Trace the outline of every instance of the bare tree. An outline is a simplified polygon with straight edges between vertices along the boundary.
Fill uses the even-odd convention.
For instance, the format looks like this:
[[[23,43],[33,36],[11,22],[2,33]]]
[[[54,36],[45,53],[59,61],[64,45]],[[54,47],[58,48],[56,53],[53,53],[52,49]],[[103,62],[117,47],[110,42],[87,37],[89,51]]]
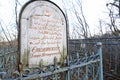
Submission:
[[[5,37],[10,44],[10,41],[6,32],[5,29],[4,29],[2,24],[0,20],[0,26],[2,30],[3,34],[4,32]]]
[[[67,13],[69,24],[70,29],[72,26],[71,37],[72,38],[82,38],[80,37],[85,38],[92,36],[91,35],[89,28],[89,25],[88,25],[83,12],[82,7],[82,0],[81,2],[76,0],[74,1],[70,0],[66,0],[66,1],[67,2],[63,1],[64,4],[62,5],[66,5],[64,7],[64,11]],[[70,4],[67,4],[68,3]]]
[[[118,36],[120,35],[120,30],[119,26],[120,24],[119,20],[120,14],[120,0],[114,0],[113,2],[109,3],[106,4],[107,7],[109,11],[109,15],[110,23],[107,23],[107,24],[109,27],[113,35]]]
[[[76,1],[74,4],[72,1],[73,9],[74,13],[77,20],[76,24],[75,22],[74,25],[76,27],[76,31],[79,35],[80,34],[85,38],[89,37],[90,36],[91,36],[89,28],[89,25],[88,25],[84,15],[83,13],[82,6],[82,1],[80,2],[81,1]],[[77,7],[76,8],[76,6],[77,6]],[[78,22],[78,23],[77,24],[77,22]]]
[[[103,29],[102,24],[102,20],[99,20],[99,24],[100,34],[103,35]]]

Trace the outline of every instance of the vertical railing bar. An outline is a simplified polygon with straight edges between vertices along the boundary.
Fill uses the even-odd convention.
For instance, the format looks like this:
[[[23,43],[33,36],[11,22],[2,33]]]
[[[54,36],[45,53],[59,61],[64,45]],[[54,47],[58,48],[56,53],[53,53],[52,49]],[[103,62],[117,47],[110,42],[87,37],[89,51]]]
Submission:
[[[79,53],[77,51],[77,64],[79,60]],[[79,74],[80,76],[79,71],[79,67],[77,72],[78,72],[77,80],[78,79],[79,80]]]
[[[2,59],[3,57],[3,66],[2,66],[4,70],[5,66],[5,55],[4,57],[5,53],[5,45],[4,44],[5,44],[3,40],[3,51],[2,57],[3,55]]]
[[[117,63],[118,59],[118,52],[117,54],[118,50],[117,52],[118,48],[117,50],[118,46],[117,45],[117,48],[115,48],[115,74],[117,75],[118,62]]]
[[[100,69],[99,73],[100,77],[99,75],[99,80],[103,80],[103,71],[102,58],[102,44],[103,43],[99,42],[97,44],[98,49],[98,53],[100,57]]]
[[[86,75],[85,78],[86,76],[86,80],[88,80],[88,65],[84,66],[86,67]],[[87,53],[85,53],[86,61],[87,63]]]
[[[111,54],[112,56],[111,50],[111,46],[109,47],[109,51],[110,55],[109,53],[110,58],[109,56],[110,61],[109,66],[109,70],[111,70],[112,66],[111,68],[112,62],[112,58]]]
[[[93,80],[96,80],[94,79],[95,77],[94,71],[95,73],[94,68],[95,70],[94,66],[95,68],[94,64],[92,65],[93,69],[93,76],[92,74]]]

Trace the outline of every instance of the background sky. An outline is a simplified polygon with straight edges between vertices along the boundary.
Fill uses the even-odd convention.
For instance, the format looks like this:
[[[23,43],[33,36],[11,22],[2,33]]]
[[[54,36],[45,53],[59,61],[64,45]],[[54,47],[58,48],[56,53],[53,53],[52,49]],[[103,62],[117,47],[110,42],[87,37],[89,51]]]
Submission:
[[[111,0],[82,0],[83,12],[87,22],[90,28],[91,33],[93,34],[97,34],[99,32],[98,28],[99,24],[99,20],[102,19],[106,20],[108,17],[106,5],[107,2]],[[7,26],[7,27],[11,34],[12,33],[17,33],[16,28],[14,25],[13,27],[15,18],[14,12],[15,0],[0,0],[0,22],[2,19],[2,25]],[[18,12],[19,12],[23,4],[25,4],[25,2],[29,1],[27,0],[19,0],[20,4],[18,4]],[[50,0],[52,1],[58,5],[59,7],[63,8],[62,5],[62,0]],[[68,4],[65,5],[69,8],[68,9],[72,7]],[[0,28],[0,34],[2,31],[0,26]],[[72,17],[68,18],[72,20]],[[73,0],[68,0],[68,2],[71,1]],[[12,26],[12,27],[9,26],[13,25]]]
[[[106,0],[83,0],[83,11],[87,21],[91,29],[91,31],[95,31],[96,34],[97,32],[96,31],[98,30],[99,22],[99,20],[103,19],[107,19],[108,15],[109,14],[105,14],[107,13]]]
[[[108,16],[108,11],[106,6],[106,2],[107,3],[111,1],[113,0],[82,0],[82,6],[84,15],[88,24],[90,28],[91,33],[94,34],[98,34],[99,30],[98,29],[99,25],[99,21],[102,20],[106,20],[107,22]],[[62,1],[52,0],[53,1],[57,4],[62,8],[62,4],[61,6]],[[72,6],[68,4],[65,5],[69,8],[72,8]],[[73,17],[69,16],[70,18],[69,19],[73,20]],[[68,3],[70,2],[68,1],[74,1],[72,0],[68,0],[67,4]],[[102,30],[105,32],[106,29]],[[105,26],[104,28],[106,28]]]

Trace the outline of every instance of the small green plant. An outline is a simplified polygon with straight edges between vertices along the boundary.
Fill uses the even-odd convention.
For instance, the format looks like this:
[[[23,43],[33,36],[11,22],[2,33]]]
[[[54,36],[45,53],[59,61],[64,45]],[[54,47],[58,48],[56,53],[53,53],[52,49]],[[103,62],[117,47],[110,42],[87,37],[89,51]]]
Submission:
[[[59,49],[59,51],[61,56],[60,59],[60,67],[63,67],[64,65],[65,60],[67,60],[67,55],[66,51],[67,53],[66,47],[65,49],[63,45],[63,49],[61,53]]]
[[[25,64],[25,66],[29,64],[28,62],[29,58],[30,49],[25,49],[24,51],[24,55],[21,57],[23,57],[23,61],[22,59],[24,66]]]

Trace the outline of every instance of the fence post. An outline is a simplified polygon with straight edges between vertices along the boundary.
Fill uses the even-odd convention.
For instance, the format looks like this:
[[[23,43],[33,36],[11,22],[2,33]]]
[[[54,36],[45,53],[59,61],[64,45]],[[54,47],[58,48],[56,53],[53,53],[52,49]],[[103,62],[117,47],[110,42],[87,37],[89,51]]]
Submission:
[[[102,57],[102,43],[100,42],[97,43],[98,53],[100,57],[100,68],[99,71],[100,69],[99,74],[99,80],[103,80],[103,70]]]
[[[3,70],[5,67],[5,52],[6,54],[5,50],[5,46],[4,39],[3,40]]]
[[[69,70],[70,66],[69,60],[69,56],[68,54],[67,59],[68,68],[66,80],[70,80],[70,76],[71,78],[70,73],[70,68]]]

